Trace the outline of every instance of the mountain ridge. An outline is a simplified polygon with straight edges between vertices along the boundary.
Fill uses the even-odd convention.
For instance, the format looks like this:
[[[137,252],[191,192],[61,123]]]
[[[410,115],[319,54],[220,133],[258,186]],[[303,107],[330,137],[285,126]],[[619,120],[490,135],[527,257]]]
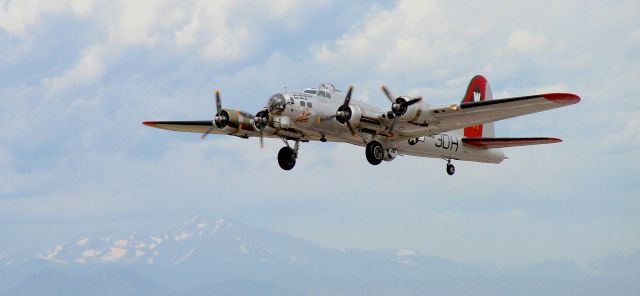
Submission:
[[[596,291],[625,287],[621,294],[640,291],[632,275],[615,273],[607,260],[592,266],[601,266],[606,272],[590,272],[570,261],[548,261],[537,264],[508,268],[487,264],[463,263],[426,255],[416,251],[405,249],[386,251],[334,250],[287,234],[223,219],[209,219],[202,215],[192,217],[173,229],[150,235],[130,235],[117,237],[82,235],[55,245],[29,258],[23,258],[6,255],[0,258],[0,295],[23,295],[20,291],[41,291],[34,288],[54,283],[68,283],[78,291],[89,289],[106,289],[104,283],[109,281],[119,295],[144,295],[150,291],[162,291],[168,295],[205,295],[207,291],[217,291],[226,295],[243,294],[299,294],[312,291],[318,294],[420,294],[429,293],[462,295],[483,293],[488,294],[532,294],[564,294],[568,293],[589,295]],[[615,264],[634,263],[623,270],[629,272],[640,271],[640,260],[628,260],[640,257],[640,251],[621,258],[615,257]],[[57,287],[61,291],[69,292],[63,287]],[[102,276],[104,281],[95,281]],[[131,276],[119,276],[124,273]]]

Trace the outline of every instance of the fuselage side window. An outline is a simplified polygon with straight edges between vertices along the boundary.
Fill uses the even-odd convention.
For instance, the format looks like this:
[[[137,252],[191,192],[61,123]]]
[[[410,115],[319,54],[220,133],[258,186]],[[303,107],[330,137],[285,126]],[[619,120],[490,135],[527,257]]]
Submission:
[[[301,101],[303,100],[299,101],[301,106],[303,106],[304,108],[305,104],[305,101]]]

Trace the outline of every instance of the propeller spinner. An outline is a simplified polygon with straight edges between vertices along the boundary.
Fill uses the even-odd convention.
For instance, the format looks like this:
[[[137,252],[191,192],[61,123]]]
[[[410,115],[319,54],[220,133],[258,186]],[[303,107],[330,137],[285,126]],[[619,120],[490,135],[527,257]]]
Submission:
[[[413,98],[403,97],[402,96],[396,97],[391,93],[387,87],[383,85],[381,89],[392,104],[391,109],[387,114],[388,118],[393,120],[389,128],[389,132],[392,133],[392,132],[397,120],[397,118],[403,115],[408,111],[408,107],[422,100],[422,97],[417,97]]]
[[[224,110],[222,108],[220,92],[219,90],[215,90],[216,102],[216,113],[213,118],[212,125],[206,132],[202,134],[201,139],[205,139],[216,127],[222,129],[228,124],[229,120],[229,114]]]
[[[351,97],[353,91],[353,87],[349,86],[345,99],[342,105],[337,109],[336,114],[335,116],[336,120],[342,124],[346,124],[350,131],[352,135],[356,134],[350,122],[351,116],[352,118],[352,113],[353,113],[350,106],[349,105]]]
[[[254,118],[254,123],[255,127],[259,130],[260,148],[264,148],[263,131],[267,126],[269,121],[269,113],[268,109],[264,109],[260,111],[259,111]]]

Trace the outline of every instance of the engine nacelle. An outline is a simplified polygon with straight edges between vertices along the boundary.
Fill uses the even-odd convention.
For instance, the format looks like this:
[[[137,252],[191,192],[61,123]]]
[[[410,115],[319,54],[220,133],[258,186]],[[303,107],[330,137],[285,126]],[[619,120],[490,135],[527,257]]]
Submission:
[[[219,115],[219,119],[215,120],[215,125],[220,129],[228,133],[234,132],[238,130],[255,131],[252,123],[253,117],[252,115],[238,110],[228,109],[223,109]]]
[[[430,116],[429,112],[430,106],[424,103],[424,101],[420,101],[408,107],[406,112],[401,116],[398,119],[405,121],[421,122],[426,120]],[[409,97],[405,99],[410,99]]]
[[[265,108],[257,113],[253,120],[253,124],[255,129],[258,131],[264,130],[266,128],[271,125],[272,126],[273,125],[272,121],[272,116],[270,116],[268,109]]]
[[[362,115],[362,111],[360,107],[356,105],[350,105],[349,107],[351,111],[351,117],[349,120],[350,124],[354,127],[358,127],[359,126]]]

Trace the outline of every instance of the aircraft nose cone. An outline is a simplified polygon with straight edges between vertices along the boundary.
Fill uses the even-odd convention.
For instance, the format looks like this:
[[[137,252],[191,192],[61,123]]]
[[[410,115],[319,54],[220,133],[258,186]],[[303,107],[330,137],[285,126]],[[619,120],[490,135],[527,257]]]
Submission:
[[[285,109],[286,105],[286,101],[284,95],[280,93],[277,93],[270,97],[269,101],[268,102],[268,109],[270,113],[275,114],[281,114]]]

